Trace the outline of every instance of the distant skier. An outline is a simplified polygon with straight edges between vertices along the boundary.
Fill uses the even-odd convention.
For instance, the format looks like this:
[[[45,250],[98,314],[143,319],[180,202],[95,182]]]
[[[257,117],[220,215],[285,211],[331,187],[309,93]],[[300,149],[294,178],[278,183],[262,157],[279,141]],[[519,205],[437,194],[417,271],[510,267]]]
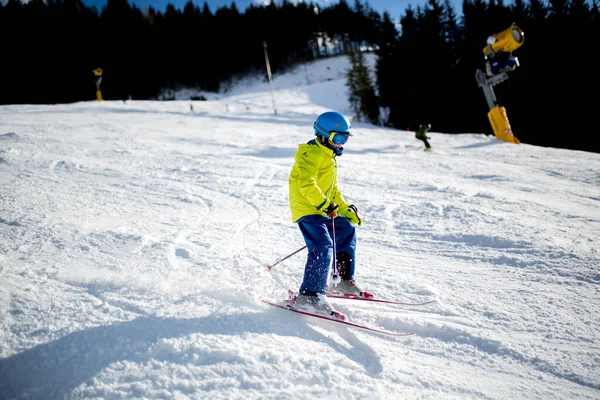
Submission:
[[[429,124],[422,124],[415,133],[415,137],[420,140],[425,144],[425,151],[432,151],[432,149],[428,141],[429,137],[427,136],[427,132],[431,129],[431,125]]]
[[[372,294],[361,289],[354,281],[356,239],[355,224],[362,225],[363,220],[359,217],[356,206],[346,203],[337,185],[337,157],[343,155],[344,145],[352,134],[350,121],[337,111],[320,114],[314,123],[314,133],[317,137],[305,144],[300,144],[295,155],[295,163],[292,168],[289,179],[289,197],[292,220],[297,223],[307,245],[308,255],[300,291],[296,298],[296,305],[309,307],[320,313],[331,314],[336,311],[326,296],[327,284],[333,258],[333,236],[336,240],[336,264],[341,281],[336,285],[335,290],[343,293],[372,298]],[[335,218],[335,233],[331,227]]]

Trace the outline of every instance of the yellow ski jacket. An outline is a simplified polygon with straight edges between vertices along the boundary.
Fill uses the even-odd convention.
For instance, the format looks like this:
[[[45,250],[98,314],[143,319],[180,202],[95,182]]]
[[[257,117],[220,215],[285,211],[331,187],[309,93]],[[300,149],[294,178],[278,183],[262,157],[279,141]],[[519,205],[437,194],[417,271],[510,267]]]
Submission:
[[[340,210],[346,210],[348,206],[337,186],[337,164],[336,157],[332,150],[326,147],[314,139],[306,144],[300,144],[294,157],[295,161],[289,177],[289,201],[293,222],[297,222],[301,218],[310,215],[327,215],[322,210],[332,201],[339,206]]]

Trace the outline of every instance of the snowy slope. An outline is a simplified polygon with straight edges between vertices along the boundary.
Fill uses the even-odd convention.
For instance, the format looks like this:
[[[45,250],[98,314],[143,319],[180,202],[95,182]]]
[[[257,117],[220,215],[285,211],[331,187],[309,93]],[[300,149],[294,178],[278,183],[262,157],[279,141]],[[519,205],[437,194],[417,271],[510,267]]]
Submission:
[[[358,280],[380,297],[411,301],[438,298],[439,304],[418,308],[336,301],[337,308],[354,320],[389,330],[416,332],[412,339],[391,338],[294,315],[262,304],[260,298],[280,299],[300,284],[306,253],[301,252],[268,271],[265,266],[305,245],[299,231],[292,222],[287,203],[287,182],[296,146],[313,138],[312,123],[319,113],[332,109],[348,112],[343,73],[347,58],[311,65],[287,76],[274,76],[276,116],[267,82],[241,83],[210,101],[176,101],[84,102],[67,105],[0,106],[0,398],[35,399],[175,399],[600,399],[599,255],[597,242],[600,226],[600,154],[505,143],[481,134],[448,135],[432,132],[433,153],[426,153],[413,133],[355,123],[353,136],[339,162],[340,186],[346,198],[357,205],[365,222],[358,232]]]

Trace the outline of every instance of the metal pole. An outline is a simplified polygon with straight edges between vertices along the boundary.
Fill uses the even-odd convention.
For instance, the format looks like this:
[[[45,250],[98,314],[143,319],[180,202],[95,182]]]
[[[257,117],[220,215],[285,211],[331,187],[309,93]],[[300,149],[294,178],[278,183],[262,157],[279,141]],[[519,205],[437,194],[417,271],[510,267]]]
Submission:
[[[263,44],[267,70],[270,87],[270,90],[272,99],[272,103],[274,111],[274,114],[277,115],[277,111],[274,98],[273,87],[272,76],[270,66],[267,49],[267,45],[266,40]]]
[[[339,272],[337,268],[337,264],[336,253],[337,253],[336,244],[335,225],[334,221],[337,215],[333,214],[331,216],[332,225],[333,241],[333,269],[331,282],[332,282],[334,286],[338,286],[336,285],[341,282],[341,278],[339,274]]]
[[[495,108],[498,104],[493,88],[496,85],[508,79],[508,74],[504,72],[500,74],[487,77],[485,73],[481,70],[477,70],[475,76],[478,86],[484,91],[484,95],[486,99],[489,109]]]
[[[268,264],[267,267],[270,270],[276,265],[285,260],[296,254],[307,247],[308,246],[303,246],[303,247],[288,255],[278,260],[274,263],[272,264]]]

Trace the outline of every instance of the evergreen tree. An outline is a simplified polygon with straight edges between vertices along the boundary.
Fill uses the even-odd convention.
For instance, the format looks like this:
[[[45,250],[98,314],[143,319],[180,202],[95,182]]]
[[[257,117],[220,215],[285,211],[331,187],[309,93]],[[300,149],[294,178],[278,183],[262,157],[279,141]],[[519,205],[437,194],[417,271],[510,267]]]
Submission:
[[[359,51],[350,51],[349,57],[351,66],[346,73],[347,82],[346,85],[349,89],[349,100],[354,115],[358,121],[368,122],[374,124],[379,124],[379,106],[377,97],[363,53]]]
[[[396,69],[399,64],[398,56],[399,52],[396,49],[398,41],[398,33],[391,19],[390,15],[387,11],[383,13],[383,18],[378,36],[376,55],[377,53],[376,70],[376,78],[378,90],[380,97],[381,106],[387,109],[387,113],[397,97],[393,83],[397,81],[396,73]]]

